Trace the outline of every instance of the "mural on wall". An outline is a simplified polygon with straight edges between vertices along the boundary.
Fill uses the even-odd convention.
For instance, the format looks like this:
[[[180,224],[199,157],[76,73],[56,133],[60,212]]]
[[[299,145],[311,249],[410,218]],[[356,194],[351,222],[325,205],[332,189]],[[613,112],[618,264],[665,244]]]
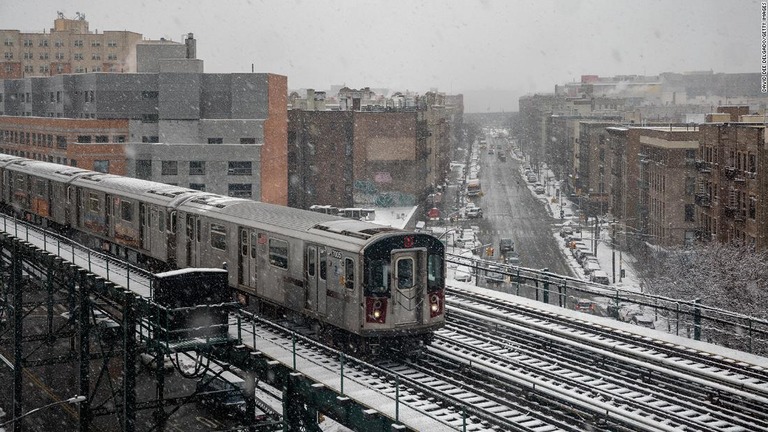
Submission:
[[[393,207],[414,206],[416,202],[416,198],[413,194],[409,194],[396,191],[380,191],[378,183],[387,183],[391,182],[391,177],[389,173],[381,173],[376,173],[376,179],[388,179],[389,181],[382,182],[366,180],[356,180],[354,184],[353,199],[356,205],[364,205],[380,207]]]

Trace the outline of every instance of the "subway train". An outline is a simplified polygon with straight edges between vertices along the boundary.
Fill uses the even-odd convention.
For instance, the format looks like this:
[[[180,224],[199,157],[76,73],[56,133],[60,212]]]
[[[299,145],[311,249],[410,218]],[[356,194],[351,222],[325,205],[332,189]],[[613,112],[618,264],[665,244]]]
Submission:
[[[199,267],[225,267],[234,297],[249,310],[289,317],[305,324],[323,339],[345,349],[362,350],[374,353],[384,349],[412,352],[429,343],[435,330],[445,324],[445,252],[443,244],[433,236],[320,213],[209,193],[186,188],[7,155],[0,155],[0,204],[4,210],[28,221],[65,234],[79,242],[154,271]]]

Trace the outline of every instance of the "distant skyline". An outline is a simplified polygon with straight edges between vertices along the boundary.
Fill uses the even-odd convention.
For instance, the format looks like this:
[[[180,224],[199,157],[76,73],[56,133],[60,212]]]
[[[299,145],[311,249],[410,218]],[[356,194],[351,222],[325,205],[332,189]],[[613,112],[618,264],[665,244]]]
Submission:
[[[708,70],[733,73],[760,72],[760,1],[686,1],[642,0],[635,1],[595,0],[571,1],[539,0],[319,0],[209,1],[147,0],[140,2],[105,0],[100,1],[6,0],[0,3],[0,28],[34,32],[49,31],[59,10],[68,18],[75,18],[76,12],[84,13],[92,31],[127,30],[139,33],[150,40],[164,38],[181,42],[188,32],[197,38],[197,56],[204,61],[206,72],[229,73],[255,71],[287,75],[290,89],[314,88],[320,90],[343,84],[353,88],[371,87],[423,93],[432,89],[452,94],[464,93],[466,112],[517,111],[517,99],[524,94],[553,91],[555,85],[579,80],[581,75],[656,75],[660,73]]]

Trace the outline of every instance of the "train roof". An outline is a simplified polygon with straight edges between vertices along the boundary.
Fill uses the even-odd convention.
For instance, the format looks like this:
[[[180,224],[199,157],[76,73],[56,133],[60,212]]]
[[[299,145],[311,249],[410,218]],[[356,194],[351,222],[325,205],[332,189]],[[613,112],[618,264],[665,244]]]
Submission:
[[[324,238],[335,237],[341,241],[363,245],[370,238],[377,234],[386,232],[401,231],[390,227],[316,212],[250,200],[231,201],[221,207],[207,206],[193,200],[181,205],[182,209],[199,213],[214,213],[219,217],[230,222],[255,227],[269,226],[271,231],[279,231],[283,234],[296,236],[298,232],[306,234],[313,234]]]

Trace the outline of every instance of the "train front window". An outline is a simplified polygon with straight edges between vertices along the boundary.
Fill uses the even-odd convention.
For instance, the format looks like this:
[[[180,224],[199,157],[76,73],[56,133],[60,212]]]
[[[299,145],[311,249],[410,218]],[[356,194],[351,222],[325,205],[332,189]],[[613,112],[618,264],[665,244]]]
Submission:
[[[409,258],[402,258],[397,260],[397,279],[398,289],[410,288],[414,286],[414,281],[413,277],[414,273],[414,264],[413,259]]]
[[[389,285],[390,275],[390,266],[389,261],[381,260],[374,260],[370,262],[368,283],[366,295],[370,294],[375,295],[388,293],[390,289]]]
[[[440,289],[443,284],[443,259],[440,255],[434,254],[429,254],[427,262],[427,273],[428,289],[431,290]]]

